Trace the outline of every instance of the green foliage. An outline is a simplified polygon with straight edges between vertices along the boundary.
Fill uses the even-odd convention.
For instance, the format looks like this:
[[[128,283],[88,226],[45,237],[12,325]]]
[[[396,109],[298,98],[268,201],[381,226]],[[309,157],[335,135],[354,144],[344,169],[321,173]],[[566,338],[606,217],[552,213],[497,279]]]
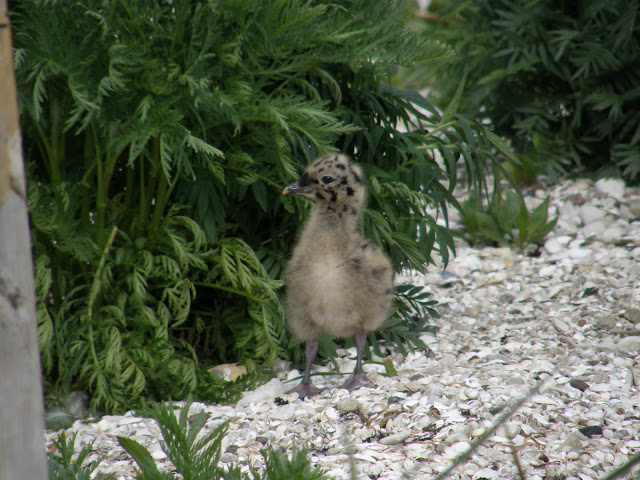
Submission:
[[[540,243],[544,238],[556,225],[558,217],[548,220],[549,197],[545,198],[533,211],[529,212],[520,193],[514,190],[507,190],[503,192],[494,193],[488,203],[484,204],[479,196],[472,196],[462,204],[461,217],[466,229],[466,239],[473,244],[479,243],[492,244],[511,244],[522,250],[528,245]]]
[[[541,164],[538,152],[534,149],[526,153],[518,154],[517,157],[518,162],[509,160],[502,162],[501,167],[504,172],[510,177],[514,185],[521,187],[530,187],[536,184],[540,172],[543,167]]]
[[[224,2],[178,0],[171,2],[98,0],[64,1],[24,0],[12,8],[16,68],[29,184],[42,359],[47,391],[85,389],[91,394],[93,408],[111,411],[138,407],[149,399],[182,398],[190,392],[210,401],[231,400],[241,387],[218,380],[205,369],[210,363],[243,361],[254,379],[259,366],[299,351],[287,333],[279,294],[284,263],[310,205],[297,198],[282,197],[281,192],[315,156],[336,150],[351,154],[363,165],[372,192],[363,227],[390,255],[398,268],[422,269],[435,252],[446,262],[454,248],[450,233],[436,221],[446,217],[460,164],[473,182],[482,183],[494,149],[508,155],[505,145],[477,121],[457,118],[458,97],[442,113],[416,92],[398,90],[389,85],[391,67],[442,59],[450,50],[436,42],[421,40],[405,27],[405,10],[393,0],[341,1],[319,4],[305,0]],[[401,316],[391,323],[390,341],[399,341],[415,331]]]
[[[221,309],[213,314],[204,310],[197,310],[196,320],[201,326],[189,340],[190,344],[197,345],[200,337],[213,340],[222,331],[229,331],[235,340],[231,357],[237,358],[246,363],[252,360],[262,360],[270,363],[279,355],[284,357],[284,352],[280,344],[284,334],[284,312],[277,292],[284,282],[271,279],[250,246],[238,238],[230,238],[219,241],[208,260],[211,268],[196,277],[195,284],[202,290],[209,289],[222,293],[219,301],[226,303],[226,307]],[[222,353],[228,348],[223,341],[210,345],[202,345],[201,352],[211,350],[212,356],[216,352],[223,359]],[[256,342],[255,338],[261,338],[262,342]],[[237,301],[240,296],[244,301]]]
[[[221,455],[222,441],[227,429],[227,423],[222,423],[214,429],[204,429],[208,417],[204,411],[189,417],[191,402],[187,400],[176,417],[174,410],[162,404],[157,404],[148,410],[151,418],[155,419],[162,433],[161,447],[178,472],[183,478],[191,480],[215,480],[219,479],[234,480],[284,480],[288,479],[311,480],[321,480],[326,478],[321,470],[312,468],[305,450],[294,450],[290,459],[282,450],[270,448],[262,452],[266,466],[262,474],[252,468],[249,475],[242,473],[239,467],[235,465],[224,467],[219,465]],[[123,437],[117,437],[121,447],[127,451],[138,465],[139,469],[136,479],[141,480],[163,480],[174,478],[175,474],[159,471],[151,455],[147,449],[134,440]]]
[[[545,163],[547,159],[544,154],[540,149],[540,136],[534,132],[531,149],[525,153],[515,154],[515,158],[507,159],[501,163],[501,170],[507,177],[510,183],[519,188],[531,187],[536,184],[540,173],[545,169]]]
[[[99,459],[85,464],[86,460],[92,449],[92,444],[86,445],[78,452],[75,460],[73,460],[75,449],[76,434],[68,439],[65,433],[61,432],[57,439],[53,441],[53,445],[58,452],[48,452],[48,467],[50,480],[88,480],[95,478],[102,480],[108,480],[116,477],[112,475],[104,475],[102,474],[92,475],[103,459]]]
[[[188,412],[191,402],[186,402],[178,417],[166,405],[156,404],[150,410],[150,416],[157,422],[162,434],[163,440],[161,444],[163,450],[176,469],[184,478],[195,479],[207,479],[220,478],[220,469],[218,465],[221,453],[222,441],[227,427],[226,423],[208,431],[203,431],[208,416],[203,411],[188,420]],[[141,471],[138,479],[170,478],[166,475],[161,475],[148,451],[134,440],[118,437],[119,444],[135,459]]]
[[[429,318],[440,318],[435,308],[438,302],[430,299],[431,293],[426,291],[421,287],[408,284],[396,285],[395,312],[379,330],[374,333],[369,334],[373,352],[379,356],[383,356],[378,339],[382,339],[387,345],[397,345],[396,349],[405,355],[410,351],[419,350],[428,352],[430,350],[418,336],[424,332],[430,331],[434,334],[438,327],[429,324]]]
[[[171,208],[159,226],[160,235],[132,240],[125,233],[114,228],[102,252],[76,219],[78,215],[67,186],[63,184],[59,186],[31,188],[29,198],[33,231],[39,330],[44,372],[66,391],[79,382],[91,391],[94,406],[110,410],[140,406],[146,399],[169,395],[182,396],[197,389],[219,399],[233,399],[240,389],[225,390],[226,383],[200,369],[192,345],[179,337],[180,327],[187,320],[196,288],[188,277],[198,271],[206,271],[206,265],[212,262],[213,251],[207,251],[203,232],[193,220],[180,214],[178,208]],[[260,303],[280,305],[275,298],[256,300]],[[198,386],[198,377],[208,380],[205,385]],[[87,264],[96,266],[92,271],[85,271]],[[264,283],[273,282],[265,276]]]
[[[501,140],[483,128],[482,123],[453,117],[452,113],[456,108],[455,102],[444,114],[418,93],[391,87],[377,86],[375,91],[371,90],[376,66],[370,66],[351,76],[349,83],[353,86],[347,98],[343,93],[343,103],[349,106],[347,121],[360,127],[359,134],[346,135],[339,144],[341,150],[357,155],[365,163],[365,172],[370,181],[370,207],[365,212],[365,228],[379,244],[387,246],[395,265],[422,271],[426,263],[433,263],[431,253],[434,249],[446,264],[454,247],[451,235],[426,209],[431,205],[447,221],[447,203],[457,204],[451,193],[456,185],[458,162],[462,163],[470,181],[479,188],[483,185],[489,163],[493,160],[489,153],[495,150],[507,150]],[[438,155],[442,156],[444,171],[436,161]]]
[[[433,12],[437,17],[423,24],[425,36],[435,36],[453,47],[457,54],[443,62],[440,69],[420,72],[431,78],[444,103],[453,96],[460,81],[464,82],[464,94],[461,107],[466,112],[490,119],[497,133],[512,139],[519,153],[535,152],[548,172],[555,173],[573,165],[622,173],[629,180],[640,180],[640,95],[637,60],[640,50],[640,11],[637,1],[578,1],[574,2],[478,0],[459,2],[447,0],[434,3]],[[538,146],[533,145],[537,134]]]
[[[397,316],[407,321],[411,320],[415,321],[418,319],[426,319],[427,315],[433,318],[440,318],[434,307],[438,304],[436,300],[428,300],[432,293],[424,291],[422,287],[409,284],[404,284],[395,286],[396,292],[396,316]]]
[[[262,452],[265,463],[265,471],[261,474],[252,470],[252,476],[253,480],[285,480],[289,479],[304,480],[322,480],[327,478],[322,470],[311,466],[306,450],[297,450],[294,448],[291,454],[291,459],[283,450],[270,447]]]

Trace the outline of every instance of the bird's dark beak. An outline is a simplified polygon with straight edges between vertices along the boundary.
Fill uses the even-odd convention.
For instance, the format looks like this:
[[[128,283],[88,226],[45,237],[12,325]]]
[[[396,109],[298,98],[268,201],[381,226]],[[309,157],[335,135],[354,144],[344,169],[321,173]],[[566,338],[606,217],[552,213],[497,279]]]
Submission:
[[[311,188],[308,186],[300,186],[298,182],[295,183],[286,187],[283,191],[283,195],[296,194],[308,194],[311,192]]]
[[[281,193],[284,195],[294,194],[296,193],[297,185],[298,184],[293,184],[284,188],[283,192]]]

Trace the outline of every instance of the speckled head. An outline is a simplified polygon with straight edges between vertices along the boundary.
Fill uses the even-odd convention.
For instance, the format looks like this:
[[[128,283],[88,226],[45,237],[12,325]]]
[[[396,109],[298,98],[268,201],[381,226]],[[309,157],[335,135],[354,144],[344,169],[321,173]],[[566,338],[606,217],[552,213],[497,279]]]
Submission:
[[[358,211],[364,202],[365,190],[360,169],[346,155],[338,154],[332,154],[320,158],[312,163],[295,183],[285,188],[283,194],[294,194],[303,196],[319,204],[325,204],[329,207],[335,208],[339,206],[352,206]]]

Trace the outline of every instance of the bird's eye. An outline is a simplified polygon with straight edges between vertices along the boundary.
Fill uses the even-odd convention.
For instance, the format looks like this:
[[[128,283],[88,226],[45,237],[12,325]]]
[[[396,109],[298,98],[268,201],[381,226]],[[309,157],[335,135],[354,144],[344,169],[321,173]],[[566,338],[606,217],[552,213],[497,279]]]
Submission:
[[[328,184],[332,182],[333,182],[334,179],[330,176],[326,175],[322,177],[321,180],[324,184]]]

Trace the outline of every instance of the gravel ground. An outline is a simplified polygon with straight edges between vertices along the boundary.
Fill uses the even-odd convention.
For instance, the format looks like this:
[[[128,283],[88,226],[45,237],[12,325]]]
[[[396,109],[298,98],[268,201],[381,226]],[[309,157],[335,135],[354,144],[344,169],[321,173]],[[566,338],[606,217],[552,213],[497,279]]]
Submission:
[[[227,419],[231,427],[224,441],[222,461],[258,466],[263,462],[259,451],[266,446],[308,446],[313,464],[324,468],[331,478],[349,478],[353,462],[359,479],[433,478],[474,442],[496,420],[498,412],[542,382],[544,387],[529,399],[468,461],[454,469],[449,478],[472,479],[519,478],[518,468],[527,479],[598,479],[640,451],[640,233],[640,192],[612,179],[593,183],[580,179],[537,191],[526,200],[533,206],[549,194],[560,221],[541,249],[522,253],[506,248],[473,248],[458,242],[457,257],[450,262],[445,275],[433,269],[426,275],[400,279],[422,284],[440,303],[439,332],[422,336],[435,355],[389,353],[399,374],[387,378],[381,365],[367,364],[364,369],[377,386],[350,392],[336,388],[344,378],[333,376],[315,377],[314,383],[327,389],[314,399],[300,400],[296,394],[284,394],[295,382],[285,383],[301,374],[283,366],[277,377],[244,397],[236,406],[192,405],[193,410],[208,413],[207,429]],[[94,441],[95,452],[88,459],[107,456],[98,471],[115,472],[118,479],[134,478],[134,463],[117,444],[116,435],[131,437],[147,447],[163,469],[173,469],[159,445],[159,430],[153,421],[128,415],[103,417],[95,423],[77,421],[66,433],[78,432],[78,444]],[[349,373],[355,364],[355,350],[341,351],[340,370]],[[46,435],[48,445],[60,433],[49,431]],[[317,371],[332,371],[330,367],[319,367]]]

